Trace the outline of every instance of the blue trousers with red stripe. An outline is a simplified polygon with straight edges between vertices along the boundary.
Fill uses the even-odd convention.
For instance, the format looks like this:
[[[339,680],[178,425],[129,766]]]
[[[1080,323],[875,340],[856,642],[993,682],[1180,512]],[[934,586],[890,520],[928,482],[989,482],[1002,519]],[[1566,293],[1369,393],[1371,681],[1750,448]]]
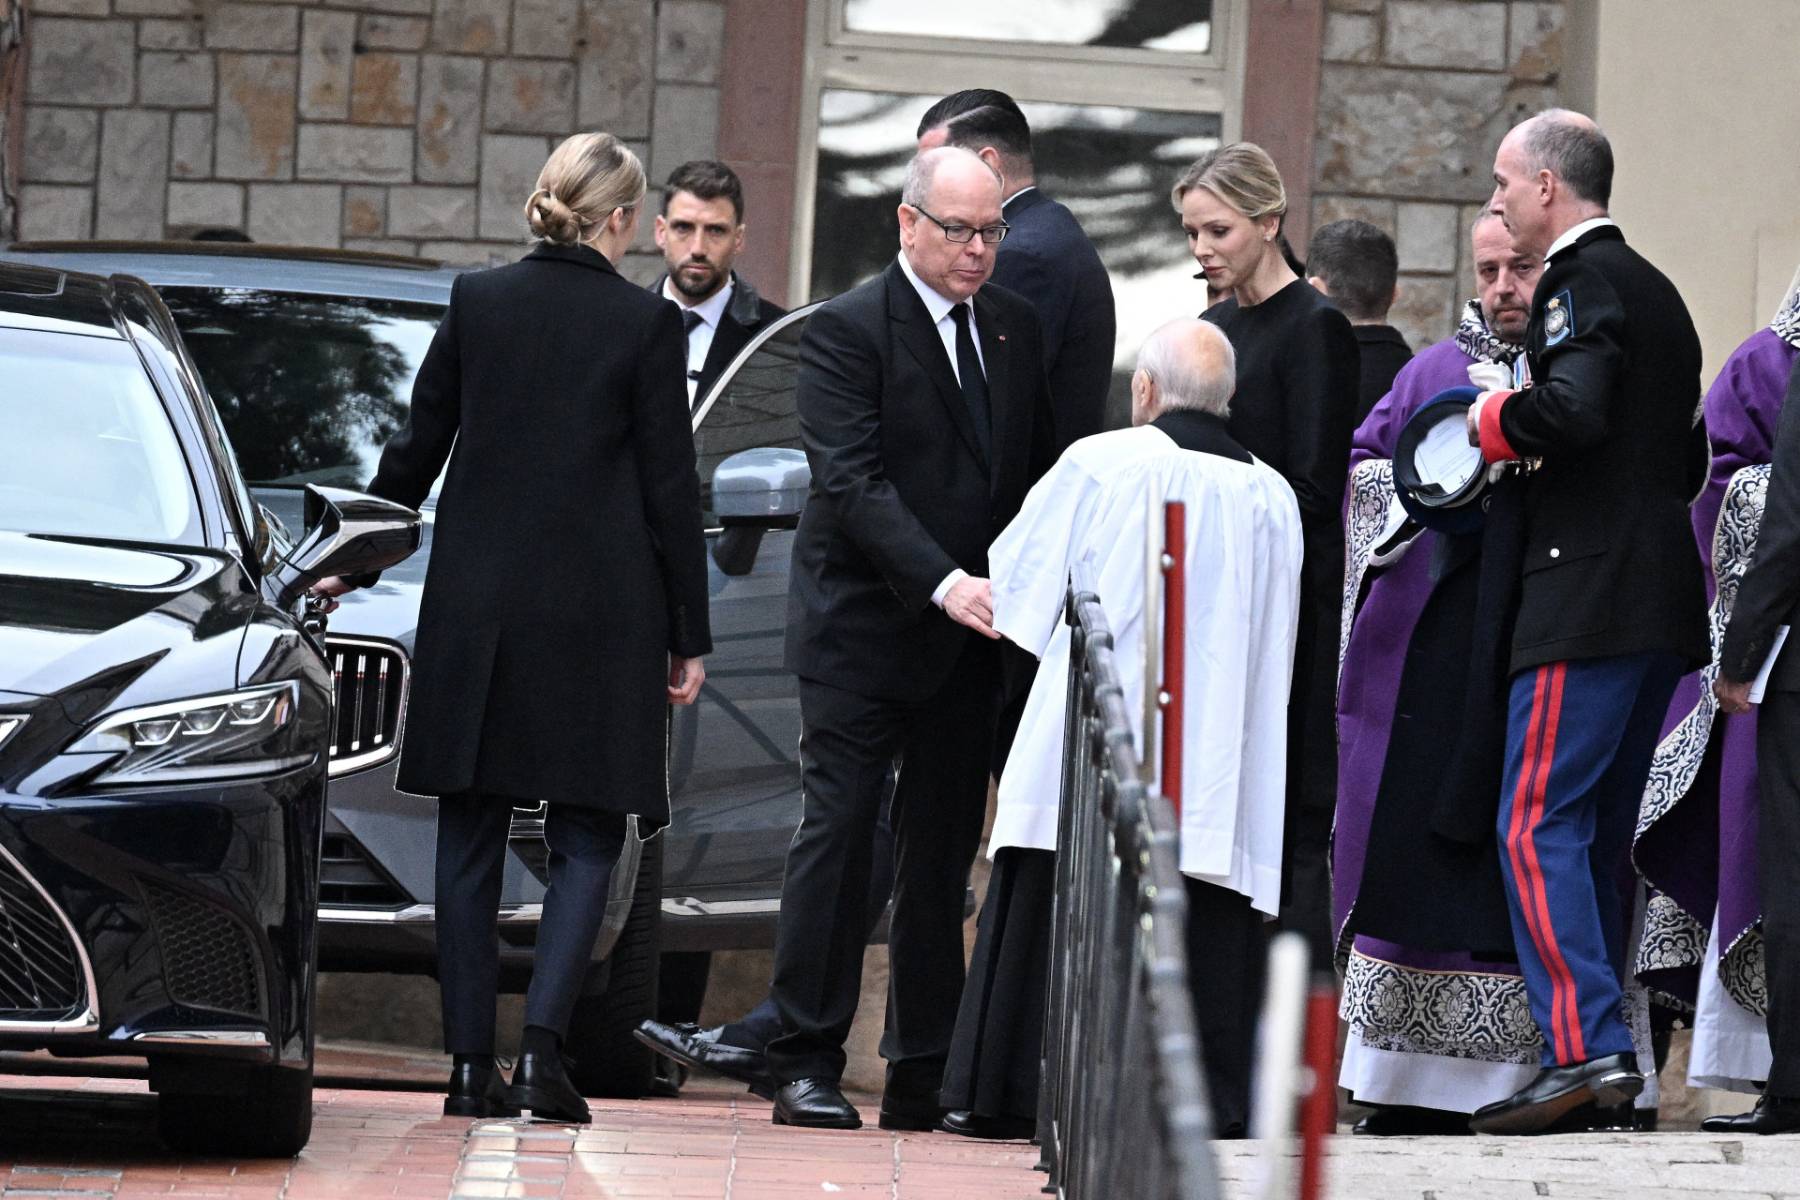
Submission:
[[[1516,943],[1532,1012],[1545,1038],[1544,1066],[1566,1065],[1632,1050],[1633,1042],[1623,1015],[1622,993],[1627,915],[1619,886],[1620,867],[1630,842],[1661,723],[1684,664],[1673,654],[1649,653],[1551,663],[1516,674],[1511,684],[1505,779],[1497,829]]]

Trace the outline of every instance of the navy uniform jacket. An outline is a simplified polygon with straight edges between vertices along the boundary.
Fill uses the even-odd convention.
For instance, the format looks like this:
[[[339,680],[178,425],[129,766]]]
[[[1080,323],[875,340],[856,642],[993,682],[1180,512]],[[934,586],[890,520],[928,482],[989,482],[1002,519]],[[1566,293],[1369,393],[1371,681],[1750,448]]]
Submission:
[[[1481,415],[1481,444],[1488,459],[1542,459],[1525,483],[1525,552],[1510,666],[1513,673],[1554,661],[1660,651],[1678,654],[1693,668],[1710,660],[1704,584],[1688,515],[1702,350],[1693,324],[1673,283],[1626,244],[1618,227],[1595,227],[1551,257],[1537,285],[1526,341],[1531,386],[1490,401]]]

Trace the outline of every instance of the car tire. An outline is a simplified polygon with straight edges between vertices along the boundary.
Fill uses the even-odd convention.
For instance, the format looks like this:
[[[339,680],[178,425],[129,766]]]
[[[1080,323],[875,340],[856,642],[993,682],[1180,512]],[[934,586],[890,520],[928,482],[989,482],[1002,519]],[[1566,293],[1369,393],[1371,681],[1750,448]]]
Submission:
[[[653,1074],[653,1054],[632,1036],[640,1023],[657,1015],[663,849],[666,833],[643,843],[630,912],[603,973],[605,987],[581,997],[576,1004],[564,1050],[573,1061],[571,1079],[585,1097],[637,1099],[650,1093]]]
[[[221,1068],[202,1077],[184,1079],[179,1089],[160,1092],[158,1102],[158,1134],[170,1148],[182,1152],[264,1158],[288,1158],[298,1154],[310,1139],[313,1117],[313,1069],[310,1064],[302,1069],[268,1066]]]

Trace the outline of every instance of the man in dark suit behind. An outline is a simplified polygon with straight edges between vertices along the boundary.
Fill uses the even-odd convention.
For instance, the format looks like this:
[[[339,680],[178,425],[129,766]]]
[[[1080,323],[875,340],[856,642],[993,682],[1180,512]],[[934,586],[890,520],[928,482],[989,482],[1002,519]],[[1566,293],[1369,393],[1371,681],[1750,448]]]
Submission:
[[[1315,231],[1309,244],[1305,272],[1306,279],[1349,319],[1360,351],[1360,376],[1356,420],[1357,426],[1392,388],[1393,380],[1413,355],[1401,332],[1387,323],[1388,313],[1398,295],[1396,246],[1389,236],[1371,223],[1351,218],[1330,222]]]
[[[1541,1072],[1525,1089],[1476,1111],[1470,1126],[1486,1133],[1534,1133],[1585,1102],[1607,1107],[1632,1100],[1644,1085],[1621,1004],[1627,910],[1618,882],[1664,715],[1679,675],[1710,660],[1704,587],[1689,523],[1690,471],[1701,354],[1695,328],[1673,283],[1631,248],[1607,213],[1614,159],[1606,137],[1588,117],[1553,109],[1515,127],[1498,148],[1493,199],[1518,247],[1545,258],[1525,339],[1529,386],[1483,393],[1468,412],[1472,438],[1489,462],[1524,461],[1529,471],[1517,489],[1523,515],[1521,576],[1511,642],[1508,732],[1497,828],[1518,954],[1532,1013],[1546,1042]]]
[[[712,160],[692,160],[676,168],[665,184],[661,212],[655,220],[654,237],[665,259],[666,274],[651,287],[680,307],[688,344],[687,384],[690,407],[697,407],[725,369],[756,332],[787,311],[760,296],[754,288],[731,269],[745,242],[744,197],[741,181],[728,165]]]
[[[938,1095],[963,979],[962,902],[983,822],[998,689],[998,658],[986,574],[986,550],[1054,454],[1038,318],[1022,297],[987,284],[1003,225],[999,175],[965,149],[942,148],[919,154],[909,169],[899,212],[901,255],[882,274],[829,302],[811,316],[801,346],[796,405],[813,480],[794,544],[786,662],[799,677],[804,812],[786,863],[773,983],[783,1031],[766,1048],[777,1123],[855,1129],[861,1118],[839,1091],[846,1037],[856,1010],[867,931],[867,895],[884,780],[894,760],[902,762],[892,804],[897,876],[889,940],[892,983],[882,1053],[889,1063],[880,1119],[884,1129],[930,1129],[941,1119]]]
[[[1030,126],[1015,101],[1004,92],[979,87],[950,94],[928,109],[917,126],[920,151],[948,144],[970,150],[1001,175],[1004,196],[1003,215],[1011,230],[999,246],[991,282],[1021,295],[1034,305],[1042,325],[1046,366],[1055,413],[1057,453],[1077,439],[1103,430],[1107,395],[1113,378],[1116,316],[1110,278],[1095,249],[1068,208],[1037,187]]]

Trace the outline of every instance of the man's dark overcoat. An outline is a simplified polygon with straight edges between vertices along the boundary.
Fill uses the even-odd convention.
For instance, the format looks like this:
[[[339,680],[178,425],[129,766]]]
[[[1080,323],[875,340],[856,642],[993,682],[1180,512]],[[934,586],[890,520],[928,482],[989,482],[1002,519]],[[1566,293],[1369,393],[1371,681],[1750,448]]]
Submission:
[[[665,758],[667,655],[698,656],[710,651],[705,554],[686,392],[683,328],[676,306],[623,279],[604,256],[586,247],[542,244],[518,263],[461,276],[414,385],[410,422],[385,448],[371,492],[416,508],[449,461],[434,525],[397,786],[405,792],[438,796],[472,790],[668,819]]]

